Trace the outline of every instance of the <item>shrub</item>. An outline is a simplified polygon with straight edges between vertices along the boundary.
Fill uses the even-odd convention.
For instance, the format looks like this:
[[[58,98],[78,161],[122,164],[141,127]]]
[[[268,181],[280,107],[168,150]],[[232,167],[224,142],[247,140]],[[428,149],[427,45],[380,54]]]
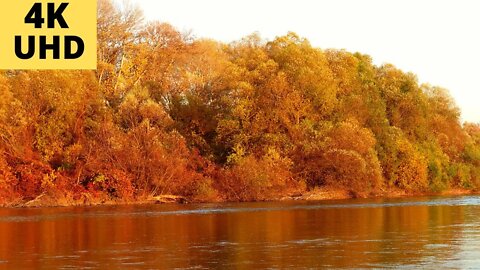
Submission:
[[[272,151],[270,153],[260,158],[255,157],[251,155],[246,156],[238,160],[237,163],[223,171],[218,181],[219,188],[226,197],[227,200],[246,201],[261,200],[278,199],[278,197],[294,192],[302,188],[301,184],[293,179],[293,175],[290,170],[291,164],[290,160],[285,158],[281,158]]]

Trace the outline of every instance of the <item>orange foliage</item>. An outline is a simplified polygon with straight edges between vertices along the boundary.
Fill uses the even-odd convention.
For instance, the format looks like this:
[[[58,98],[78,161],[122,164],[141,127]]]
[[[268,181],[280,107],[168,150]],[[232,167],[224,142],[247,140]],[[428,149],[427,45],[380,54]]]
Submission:
[[[128,6],[120,11],[111,0],[100,0],[98,7],[98,69],[94,71],[0,71],[0,204],[29,201],[44,196],[68,204],[113,201],[130,201],[158,195],[174,194],[198,201],[230,200],[235,201],[270,200],[324,185],[356,192],[369,193],[392,187],[410,190],[441,190],[455,185],[467,188],[478,188],[480,184],[480,129],[477,123],[461,125],[459,110],[445,89],[418,84],[415,74],[402,72],[392,65],[375,66],[369,56],[340,50],[323,50],[312,47],[308,41],[292,32],[268,42],[254,34],[231,44],[196,39],[168,24],[156,22],[143,24],[141,10]]]
[[[289,163],[285,160],[277,160],[273,157],[256,158],[252,156],[248,156],[242,158],[234,165],[223,172],[218,183],[221,193],[225,196],[227,200],[240,201],[268,200],[277,199],[284,194],[289,194],[300,190],[301,186],[293,178],[293,176],[289,169]]]

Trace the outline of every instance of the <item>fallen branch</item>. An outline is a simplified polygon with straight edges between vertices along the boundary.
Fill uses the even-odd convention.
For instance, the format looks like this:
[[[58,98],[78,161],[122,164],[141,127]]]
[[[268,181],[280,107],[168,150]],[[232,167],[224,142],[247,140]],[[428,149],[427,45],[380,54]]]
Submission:
[[[24,206],[28,207],[35,206],[38,201],[47,194],[43,193],[42,194],[36,197],[36,198],[25,203]]]
[[[183,196],[171,195],[160,195],[152,197],[152,201],[153,200],[157,203],[186,203],[188,202],[187,198]]]

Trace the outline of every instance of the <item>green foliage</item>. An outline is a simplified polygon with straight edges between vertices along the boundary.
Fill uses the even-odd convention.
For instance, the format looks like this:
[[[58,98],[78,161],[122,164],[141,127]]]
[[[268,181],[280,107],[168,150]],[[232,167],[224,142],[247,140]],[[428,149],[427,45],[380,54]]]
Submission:
[[[423,142],[423,151],[427,158],[429,182],[430,182],[430,188],[434,191],[438,191],[445,190],[450,184],[452,178],[449,174],[450,159],[442,150],[440,145],[435,141]]]

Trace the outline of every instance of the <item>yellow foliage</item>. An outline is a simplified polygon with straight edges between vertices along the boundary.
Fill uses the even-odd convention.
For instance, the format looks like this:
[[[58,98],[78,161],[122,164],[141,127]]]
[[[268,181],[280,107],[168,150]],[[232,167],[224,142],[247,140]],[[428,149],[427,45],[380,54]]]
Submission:
[[[223,199],[241,201],[274,199],[317,186],[330,185],[355,192],[369,193],[392,187],[415,191],[440,190],[455,185],[474,189],[480,186],[480,129],[478,124],[460,124],[460,112],[446,89],[420,84],[414,74],[406,73],[391,65],[375,66],[370,56],[338,50],[314,48],[306,39],[291,32],[267,42],[255,34],[230,44],[195,38],[166,23],[152,22],[144,24],[141,10],[127,5],[121,9],[110,0],[101,0],[98,4],[98,69],[94,71],[0,71],[0,200],[31,199],[45,192],[61,193],[71,200],[129,200],[137,196],[150,196],[170,193],[202,201]]]

